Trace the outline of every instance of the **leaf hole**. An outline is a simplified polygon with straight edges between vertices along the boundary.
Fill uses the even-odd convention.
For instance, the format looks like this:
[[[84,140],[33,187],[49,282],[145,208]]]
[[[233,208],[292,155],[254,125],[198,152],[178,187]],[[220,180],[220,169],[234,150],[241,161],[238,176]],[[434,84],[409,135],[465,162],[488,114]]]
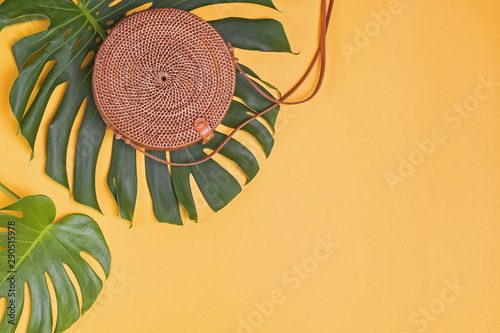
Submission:
[[[6,320],[8,319],[4,318],[5,313],[7,304],[7,299],[6,297],[2,297],[1,299],[0,297],[0,318],[3,318],[1,319]]]
[[[24,217],[23,216],[23,212],[19,211],[3,210],[2,209],[2,213],[6,213],[13,216],[20,218]],[[7,230],[8,230],[7,226],[6,228],[1,228]]]
[[[63,35],[63,37],[68,35],[71,31],[71,29],[68,29]]]
[[[84,260],[88,263],[93,270],[102,281],[106,281],[106,274],[103,268],[99,262],[99,261],[89,254],[81,250],[80,254]]]
[[[63,263],[63,266],[69,278],[75,289],[77,296],[80,314],[81,317],[82,313],[83,301],[81,288],[76,277],[76,276],[69,266],[65,263]]]
[[[88,103],[88,98],[87,96],[81,104],[80,108],[75,118],[72,128],[70,132],[70,136],[68,142],[68,147],[70,147],[67,152],[66,159],[66,164],[67,168],[70,172],[67,173],[69,185],[74,183],[74,172],[75,168],[77,139],[78,137],[80,125]]]
[[[109,5],[109,7],[112,7],[116,5],[122,1],[123,0],[116,0],[112,1]]]
[[[48,42],[38,51],[32,54],[28,59],[24,65],[23,68],[24,69],[44,50],[52,43],[50,42]]]
[[[269,132],[270,133],[274,135],[275,132],[273,130],[269,124],[264,118],[260,117],[259,117],[254,120],[256,120],[262,124]],[[254,116],[255,114],[256,113],[247,112],[250,116]],[[280,117],[279,116],[277,122],[281,121],[280,120]],[[278,126],[278,123],[275,125]]]
[[[153,4],[153,2],[148,2],[150,3],[147,3],[131,10],[125,13],[125,16],[129,16],[133,14],[133,13],[137,13],[145,10],[150,8]]]
[[[30,320],[31,314],[31,304],[32,302],[30,288],[28,283],[24,281],[23,289],[24,295],[23,300],[24,298],[22,309],[18,309],[18,314],[19,318],[18,327],[27,327]],[[19,286],[18,287],[20,290]]]
[[[110,26],[115,22],[112,20],[110,20],[105,23],[109,26]]]
[[[25,111],[30,108],[41,87],[47,76],[50,72],[57,62],[57,60],[49,60],[44,66],[44,68],[41,73],[35,85],[35,87],[31,93],[30,98],[28,102],[27,107]]]
[[[73,47],[71,51],[70,50],[70,54],[73,53],[76,48],[81,44],[84,39],[83,37],[80,37]]]
[[[193,198],[198,215],[198,221],[201,221],[207,218],[209,215],[213,213],[212,209],[208,204],[203,195],[200,188],[197,183],[192,173],[191,173],[189,177],[189,181]],[[185,210],[185,208],[181,206],[183,210]]]
[[[95,53],[94,51],[90,51],[87,55],[82,63],[80,68],[83,69],[88,66],[90,62],[94,59]]]
[[[219,153],[215,155],[215,156],[211,158],[225,169],[235,178],[236,178],[241,185],[248,183],[248,178],[235,162]],[[212,153],[213,150],[206,148],[202,151],[208,155],[208,154]]]
[[[58,312],[57,299],[53,282],[48,272],[45,272],[45,276],[47,287],[49,292],[51,308],[52,312],[53,323],[52,332],[54,332],[57,322]]]
[[[169,151],[167,151],[166,154],[166,160],[170,162],[171,160],[171,155]],[[171,165],[167,165],[170,175],[172,175],[172,167]]]

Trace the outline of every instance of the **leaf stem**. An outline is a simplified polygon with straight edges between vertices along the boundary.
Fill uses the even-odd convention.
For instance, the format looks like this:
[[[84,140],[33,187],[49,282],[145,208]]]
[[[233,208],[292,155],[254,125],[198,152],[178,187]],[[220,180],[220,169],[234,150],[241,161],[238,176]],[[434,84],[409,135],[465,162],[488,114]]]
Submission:
[[[22,199],[18,196],[18,195],[11,190],[3,184],[0,181],[0,190],[1,190],[16,200]]]
[[[81,11],[85,16],[86,18],[91,24],[100,36],[103,41],[106,38],[107,34],[105,30],[100,26],[98,22],[91,14],[87,8],[81,5],[79,6]]]

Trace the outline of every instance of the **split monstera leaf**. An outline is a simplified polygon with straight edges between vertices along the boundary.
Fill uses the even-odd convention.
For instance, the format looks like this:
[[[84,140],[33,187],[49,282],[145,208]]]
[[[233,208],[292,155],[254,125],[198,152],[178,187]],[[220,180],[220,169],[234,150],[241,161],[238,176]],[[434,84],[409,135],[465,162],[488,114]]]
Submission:
[[[0,183],[0,189],[7,193],[17,201],[0,210],[0,298],[6,298],[6,308],[0,323],[0,332],[5,333],[14,332],[18,326],[21,314],[29,312],[28,333],[44,333],[53,331],[53,322],[55,321],[55,332],[63,332],[76,322],[94,303],[102,290],[103,282],[80,253],[84,252],[93,257],[101,266],[107,278],[110,271],[111,259],[109,250],[100,228],[94,220],[87,216],[78,214],[71,215],[55,223],[56,210],[53,201],[45,196],[39,195],[20,198]],[[49,290],[50,283],[53,287],[57,304],[57,320],[52,310],[52,302]],[[77,281],[76,287],[72,282],[67,271],[72,272]],[[31,306],[25,304],[25,293],[29,296]],[[22,217],[10,214],[5,211],[20,212]],[[76,291],[78,287],[81,293],[81,306]]]
[[[48,128],[46,166],[46,173],[57,182],[69,189],[67,158],[69,150],[74,151],[74,182],[71,188],[76,201],[100,211],[96,193],[96,166],[105,135],[106,127],[98,112],[92,95],[91,78],[93,58],[108,30],[128,13],[141,6],[160,7],[171,7],[189,11],[205,6],[232,3],[255,5],[276,9],[272,0],[129,0],[80,0],[78,5],[70,0],[5,0],[0,6],[0,30],[11,24],[37,16],[51,20],[47,30],[24,38],[15,43],[12,49],[19,72],[19,76],[13,85],[10,97],[11,108],[19,124],[21,133],[33,152],[48,101],[57,86],[67,83],[64,96]],[[228,170],[212,159],[201,164],[188,167],[169,167],[146,157],[146,176],[155,215],[158,221],[180,225],[182,221],[180,206],[184,208],[191,220],[198,221],[198,213],[189,179],[193,177],[207,203],[216,212],[228,205],[242,190],[240,183]],[[236,48],[268,52],[292,52],[281,22],[270,19],[248,19],[231,17],[209,22],[229,42]],[[136,151],[122,141],[114,139],[107,179],[108,186],[115,199],[122,218],[132,221],[136,207],[138,183],[137,176]],[[225,127],[234,128],[254,114],[272,105],[262,96],[238,72],[234,101],[222,123]],[[260,167],[254,153],[244,144],[232,138],[219,154],[232,161],[247,176],[247,183],[257,175]],[[256,119],[242,129],[255,138],[267,158],[271,152],[274,144],[273,132],[279,110],[279,106],[262,117],[272,130]],[[206,156],[204,148],[212,149],[225,138],[225,134],[217,132],[216,138],[208,147],[198,144],[182,150],[170,153],[168,157],[173,162],[191,162]],[[263,81],[248,67],[242,68],[263,90],[274,87]],[[74,127],[78,132],[76,147],[69,146],[69,138]],[[81,124],[74,126],[77,113],[84,104],[84,115]],[[29,101],[36,84],[41,79],[41,87],[30,104]],[[166,160],[167,153],[150,152]],[[41,77],[44,70],[49,72],[45,77]]]

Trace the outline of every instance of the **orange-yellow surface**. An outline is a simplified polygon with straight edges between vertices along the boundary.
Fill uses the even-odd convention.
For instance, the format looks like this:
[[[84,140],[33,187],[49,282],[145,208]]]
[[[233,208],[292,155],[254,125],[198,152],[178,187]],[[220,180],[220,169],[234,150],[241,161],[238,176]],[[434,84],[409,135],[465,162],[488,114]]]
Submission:
[[[105,216],[74,202],[67,191],[44,175],[46,129],[60,97],[56,93],[49,106],[31,163],[28,144],[16,133],[17,126],[8,103],[9,90],[17,74],[10,47],[17,39],[44,28],[46,23],[38,22],[6,29],[0,33],[0,179],[22,196],[43,193],[55,200],[59,217],[78,211],[92,216],[100,224],[113,255],[112,272],[95,306],[68,332],[287,333],[472,333],[500,333],[500,142],[500,3],[495,0],[474,1],[388,0],[353,1],[337,0],[328,40],[328,76],[321,94],[309,104],[284,108],[277,129],[275,150],[267,161],[260,154],[261,172],[226,209],[217,214],[201,208],[201,223],[179,227],[155,223],[144,174],[144,159],[139,160],[139,200],[133,227],[116,216],[117,210],[105,182],[110,149],[109,134],[98,167],[98,195]],[[301,55],[237,52],[240,59],[285,92],[296,81],[310,60],[317,43],[319,0],[274,0],[281,12],[249,5],[228,5],[196,11],[206,19],[229,16],[274,17],[283,22],[294,51]],[[12,201],[1,193],[0,206]]]

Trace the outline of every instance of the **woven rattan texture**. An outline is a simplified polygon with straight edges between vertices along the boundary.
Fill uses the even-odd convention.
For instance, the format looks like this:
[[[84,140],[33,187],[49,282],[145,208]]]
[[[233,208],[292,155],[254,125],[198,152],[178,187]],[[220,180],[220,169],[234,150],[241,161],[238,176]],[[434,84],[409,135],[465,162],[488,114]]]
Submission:
[[[93,92],[98,109],[107,124],[117,136],[146,149],[165,151],[175,150],[187,147],[202,140],[194,126],[195,119],[205,118],[213,129],[223,120],[233,98],[235,83],[235,70],[233,57],[226,43],[213,27],[202,19],[188,12],[176,9],[164,8],[142,11],[123,19],[111,30],[97,53],[93,73]]]

